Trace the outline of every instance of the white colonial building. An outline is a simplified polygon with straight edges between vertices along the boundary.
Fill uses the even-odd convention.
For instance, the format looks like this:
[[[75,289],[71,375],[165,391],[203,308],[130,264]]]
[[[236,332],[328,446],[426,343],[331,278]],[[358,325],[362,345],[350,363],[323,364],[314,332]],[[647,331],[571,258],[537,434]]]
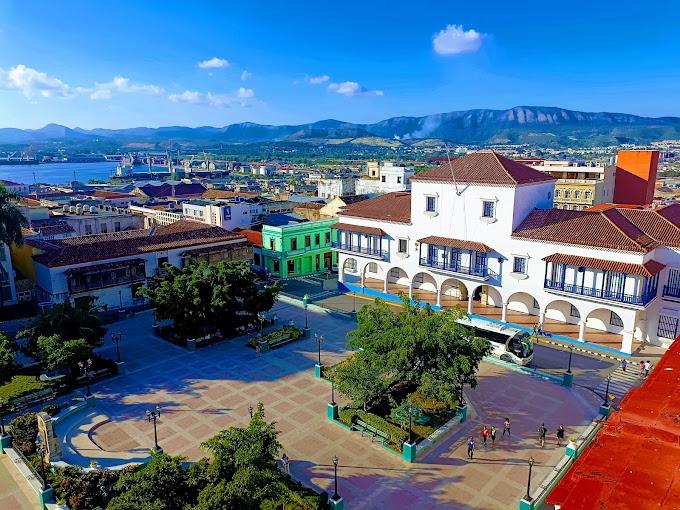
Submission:
[[[479,151],[440,167],[419,173],[411,179],[412,191],[393,193],[349,205],[339,213],[337,252],[340,284],[349,290],[396,300],[401,292],[417,301],[439,308],[459,305],[471,313],[496,321],[513,323],[530,329],[539,324],[554,337],[597,344],[602,348],[631,353],[642,341],[666,346],[677,336],[680,313],[680,204],[660,209],[609,209],[594,211],[570,211],[553,209],[555,178],[489,151]]]
[[[410,186],[409,179],[415,172],[414,168],[396,165],[392,162],[387,161],[380,164],[373,162],[367,162],[367,174],[357,179],[354,192],[359,195],[364,194],[381,194],[409,190]]]

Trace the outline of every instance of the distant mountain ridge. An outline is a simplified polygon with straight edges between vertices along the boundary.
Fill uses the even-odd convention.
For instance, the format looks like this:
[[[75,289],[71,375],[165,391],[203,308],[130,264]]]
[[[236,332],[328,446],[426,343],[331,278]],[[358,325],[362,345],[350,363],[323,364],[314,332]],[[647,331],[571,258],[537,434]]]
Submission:
[[[554,107],[532,106],[519,106],[505,110],[477,109],[413,117],[395,117],[371,124],[359,124],[330,119],[307,124],[274,126],[247,122],[218,127],[207,126],[197,127],[170,126],[155,128],[140,127],[121,129],[72,129],[56,124],[49,124],[40,129],[26,130],[11,128],[0,129],[0,143],[34,143],[48,141],[82,141],[104,139],[121,142],[161,142],[170,140],[189,144],[318,141],[329,139],[379,137],[407,142],[423,139],[440,139],[455,143],[473,144],[518,143],[564,145],[596,145],[626,143],[648,143],[655,140],[680,138],[680,117],[651,118],[622,113],[584,112]]]

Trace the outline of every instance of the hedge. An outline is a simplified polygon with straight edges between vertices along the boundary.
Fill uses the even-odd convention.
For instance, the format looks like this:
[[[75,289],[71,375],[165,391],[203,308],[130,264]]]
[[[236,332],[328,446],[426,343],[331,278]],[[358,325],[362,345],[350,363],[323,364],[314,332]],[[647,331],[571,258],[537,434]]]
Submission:
[[[364,411],[360,409],[349,408],[345,408],[339,411],[339,417],[342,422],[349,426],[353,424],[355,417],[383,432],[390,436],[389,443],[399,451],[402,451],[402,443],[406,441],[408,437],[408,432],[378,416],[372,413]]]
[[[0,387],[0,397],[10,400],[22,397],[46,388],[46,384],[36,379],[36,375],[15,375],[10,382],[8,382]]]

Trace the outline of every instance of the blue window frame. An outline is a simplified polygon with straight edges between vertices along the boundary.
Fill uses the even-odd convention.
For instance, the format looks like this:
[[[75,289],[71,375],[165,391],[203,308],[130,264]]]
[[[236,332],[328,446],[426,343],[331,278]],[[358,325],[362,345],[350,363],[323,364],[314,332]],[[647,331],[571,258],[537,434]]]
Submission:
[[[435,212],[436,210],[436,197],[432,196],[427,196],[426,199],[426,211],[429,212]]]
[[[522,257],[514,257],[513,270],[513,272],[518,273],[522,273],[522,274],[526,273],[526,262],[527,262],[526,258]]]
[[[482,216],[486,218],[494,218],[495,216],[495,202],[491,201],[483,201],[483,212]]]

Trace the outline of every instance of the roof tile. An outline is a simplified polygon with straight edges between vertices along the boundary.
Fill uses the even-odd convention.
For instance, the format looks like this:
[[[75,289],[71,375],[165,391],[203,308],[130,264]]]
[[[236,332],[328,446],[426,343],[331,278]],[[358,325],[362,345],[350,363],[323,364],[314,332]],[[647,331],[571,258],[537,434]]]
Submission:
[[[344,207],[340,210],[338,215],[380,220],[398,223],[410,223],[411,213],[411,196],[409,192],[392,192],[376,197],[351,204]]]

